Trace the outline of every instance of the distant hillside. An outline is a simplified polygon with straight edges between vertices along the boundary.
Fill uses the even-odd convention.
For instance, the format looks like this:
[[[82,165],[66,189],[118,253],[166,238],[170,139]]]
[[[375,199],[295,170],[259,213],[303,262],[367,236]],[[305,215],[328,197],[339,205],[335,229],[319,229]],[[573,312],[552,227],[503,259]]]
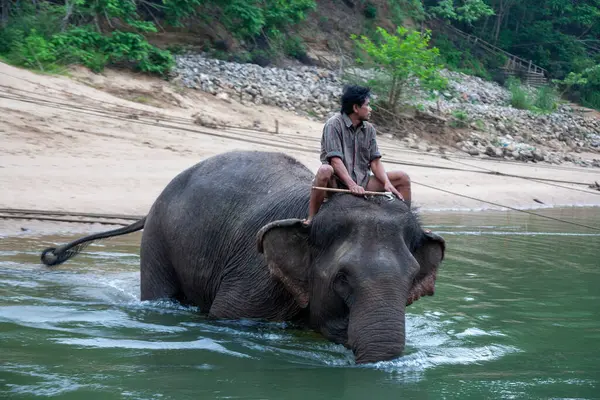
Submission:
[[[108,65],[124,67],[165,76],[175,65],[173,54],[185,52],[207,52],[213,57],[262,65],[284,65],[291,62],[336,68],[354,61],[356,54],[350,38],[351,33],[373,38],[376,27],[382,27],[390,31],[399,25],[421,29],[432,27],[430,21],[439,20],[543,68],[548,82],[558,78],[560,88],[574,101],[600,109],[600,0],[574,2],[570,0],[360,0],[134,0],[100,1],[96,0],[60,1],[29,0],[16,2],[0,1],[0,57],[13,64],[46,71],[60,71],[63,65],[82,64],[97,72]],[[435,29],[432,44],[440,49],[441,58],[448,68],[488,79],[496,78],[495,73],[507,60],[484,51],[477,46]]]

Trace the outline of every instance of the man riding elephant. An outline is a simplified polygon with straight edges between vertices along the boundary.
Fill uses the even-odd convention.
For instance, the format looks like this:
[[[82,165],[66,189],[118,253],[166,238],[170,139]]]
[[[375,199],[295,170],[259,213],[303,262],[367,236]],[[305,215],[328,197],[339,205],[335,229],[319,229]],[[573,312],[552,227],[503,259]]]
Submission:
[[[324,126],[321,142],[321,166],[318,170],[313,182],[315,186],[322,187],[349,189],[352,194],[359,196],[364,195],[366,191],[385,191],[390,192],[403,201],[410,207],[411,195],[411,187],[409,175],[401,171],[386,172],[381,161],[381,155],[377,145],[375,128],[368,121],[371,114],[370,100],[371,94],[369,88],[353,85],[345,88],[341,101],[341,108],[340,113],[330,118]],[[304,225],[309,225],[325,199],[326,195],[325,191],[319,190],[312,190],[309,205],[308,218],[304,220]]]
[[[366,197],[338,193],[331,195],[308,227],[301,222],[308,206],[314,174],[300,162],[282,153],[262,152],[230,152],[208,158],[180,173],[164,188],[145,217],[129,226],[80,238],[70,243],[44,250],[40,260],[47,265],[59,265],[74,256],[92,241],[126,234],[143,229],[140,253],[140,300],[174,300],[194,306],[211,318],[228,319],[256,319],[272,321],[290,321],[321,333],[327,339],[345,346],[353,351],[357,363],[377,362],[398,357],[404,351],[406,332],[406,307],[421,297],[434,295],[437,275],[445,253],[444,238],[422,229],[417,215],[402,201],[381,196]]]

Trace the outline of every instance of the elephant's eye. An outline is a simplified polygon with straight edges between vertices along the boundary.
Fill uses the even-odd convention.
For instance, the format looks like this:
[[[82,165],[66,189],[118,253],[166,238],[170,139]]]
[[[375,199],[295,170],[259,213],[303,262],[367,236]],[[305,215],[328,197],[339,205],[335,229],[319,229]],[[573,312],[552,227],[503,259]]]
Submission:
[[[351,300],[353,291],[351,286],[348,280],[348,275],[342,272],[338,272],[334,280],[333,284],[333,288],[336,293],[347,303]]]

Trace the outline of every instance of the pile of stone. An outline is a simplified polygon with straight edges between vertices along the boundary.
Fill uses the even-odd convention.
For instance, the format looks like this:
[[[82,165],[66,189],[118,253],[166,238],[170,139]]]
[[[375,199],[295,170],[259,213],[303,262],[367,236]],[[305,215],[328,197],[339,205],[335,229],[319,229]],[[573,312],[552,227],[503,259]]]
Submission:
[[[207,58],[202,55],[187,55],[178,57],[175,71],[186,87],[194,88],[211,93],[221,98],[230,98],[244,102],[276,106],[291,111],[301,111],[318,118],[324,118],[333,110],[339,107],[339,99],[344,85],[336,74],[324,69],[305,66],[285,69],[259,66],[254,64],[243,64]]]
[[[555,113],[543,115],[509,107],[510,92],[497,83],[485,81],[480,78],[449,71],[441,71],[449,82],[448,88],[437,95],[439,100],[430,101],[423,92],[413,103],[434,113],[444,113],[450,124],[460,115],[460,129],[464,131],[463,140],[456,144],[458,148],[474,156],[500,157],[526,161],[557,163],[572,162],[584,166],[600,166],[600,159],[582,159],[577,153],[600,153],[600,120],[576,115],[568,106],[562,105]],[[262,67],[252,64],[242,64],[213,59],[201,54],[178,56],[175,73],[185,86],[208,92],[222,99],[275,106],[323,120],[339,108],[339,100],[344,84],[338,73],[321,68],[304,66],[283,68]],[[366,76],[373,72],[354,69],[354,73]]]
[[[544,161],[555,164],[570,162],[583,166],[600,166],[600,119],[586,118],[574,114],[566,107],[561,107],[557,112],[546,115],[535,114],[527,111],[504,107],[473,104],[463,104],[451,109],[455,114],[458,110],[468,116],[468,138],[457,144],[458,148],[474,156],[482,154],[492,157],[501,157],[524,161]],[[577,153],[599,153],[598,159],[582,158]]]

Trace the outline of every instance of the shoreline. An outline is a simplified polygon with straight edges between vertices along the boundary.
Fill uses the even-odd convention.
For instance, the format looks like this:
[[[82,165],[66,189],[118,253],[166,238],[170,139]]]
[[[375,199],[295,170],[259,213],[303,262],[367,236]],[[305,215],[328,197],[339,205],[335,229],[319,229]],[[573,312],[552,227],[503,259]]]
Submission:
[[[0,223],[0,238],[30,237],[62,236],[79,235],[83,236],[94,233],[112,230],[124,226],[118,223],[76,222],[59,222],[39,220],[34,218],[26,219],[1,218]],[[547,211],[559,213],[563,211],[579,212],[596,211],[600,212],[600,205],[571,205],[563,206],[549,205],[551,206],[522,209],[500,209],[496,208],[480,209],[416,209],[422,219],[428,219],[433,225],[429,223],[423,223],[423,227],[430,228],[436,227],[435,222],[430,219],[443,218],[449,218],[459,216],[471,216],[475,218],[490,218],[512,214],[514,218],[530,216],[536,216],[537,211]],[[536,217],[541,219],[545,217]]]
[[[228,102],[205,93],[191,90],[179,94],[177,106],[166,102],[160,107],[129,101],[89,85],[97,78],[103,83],[107,77],[91,75],[85,84],[63,76],[40,75],[0,63],[2,83],[9,98],[0,99],[0,140],[3,146],[0,161],[0,208],[128,215],[145,215],[166,185],[182,171],[211,156],[228,151],[281,151],[293,157],[314,173],[319,167],[319,143],[323,124],[277,108]],[[381,133],[377,138],[386,170],[404,170],[411,178],[413,207],[422,213],[479,212],[508,209],[539,210],[570,208],[600,207],[600,192],[585,186],[600,181],[600,169],[565,164],[521,163],[482,157],[468,158],[459,151],[416,151],[404,141]],[[158,81],[147,78],[133,80],[128,76],[118,76],[110,74],[113,86],[139,87],[135,90],[157,91]],[[193,122],[200,116],[228,121],[231,126],[271,129],[277,123],[280,134],[248,129],[243,131],[232,128],[198,125]],[[169,94],[168,83],[161,83],[161,90]],[[0,232],[10,225],[1,219]],[[49,226],[43,226],[39,231],[48,232]],[[30,93],[26,98],[21,95],[23,91]],[[422,147],[428,144],[422,139]]]

